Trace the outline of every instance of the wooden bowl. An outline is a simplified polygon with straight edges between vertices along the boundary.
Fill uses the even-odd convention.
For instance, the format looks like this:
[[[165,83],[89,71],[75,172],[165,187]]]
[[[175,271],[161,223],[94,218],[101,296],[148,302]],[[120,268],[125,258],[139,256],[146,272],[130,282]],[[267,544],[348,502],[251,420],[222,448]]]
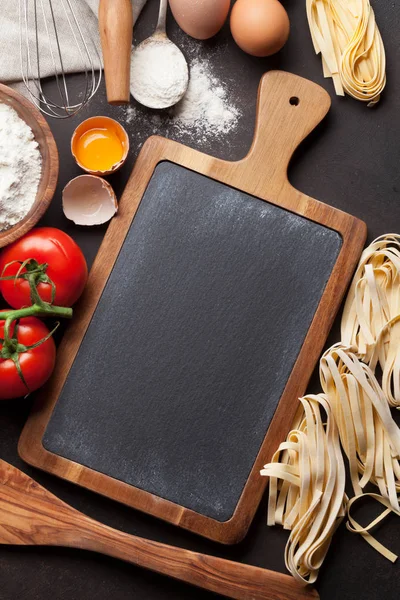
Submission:
[[[16,240],[33,228],[47,210],[53,197],[57,184],[59,168],[59,163],[57,147],[54,138],[46,121],[38,109],[28,100],[20,94],[7,86],[0,84],[0,103],[5,103],[15,109],[18,114],[31,128],[39,147],[42,158],[42,171],[38,189],[34,203],[29,212],[21,221],[8,229],[0,232],[0,248]]]

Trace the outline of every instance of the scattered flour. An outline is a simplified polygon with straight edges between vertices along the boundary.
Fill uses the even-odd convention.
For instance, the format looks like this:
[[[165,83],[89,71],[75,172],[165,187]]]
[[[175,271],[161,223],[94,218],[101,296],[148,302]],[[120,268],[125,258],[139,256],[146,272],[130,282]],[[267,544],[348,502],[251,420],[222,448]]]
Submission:
[[[41,175],[41,154],[31,129],[18,115],[15,110],[6,104],[0,103],[0,231],[8,229],[25,217],[34,203]]]
[[[188,132],[193,130],[197,133],[218,136],[229,133],[238,124],[239,110],[229,100],[227,87],[212,73],[209,61],[196,58],[191,65],[189,86],[186,95],[178,105],[172,109],[172,116],[176,125],[180,130]]]
[[[133,106],[129,105],[125,110],[125,121],[128,125],[129,124],[133,123],[137,115],[137,111],[136,110]]]
[[[192,58],[190,66],[190,77],[188,89],[182,101],[167,111],[147,114],[144,118],[140,106],[129,106],[125,111],[125,120],[127,124],[134,123],[137,118],[141,120],[146,118],[152,128],[152,133],[159,133],[160,126],[167,126],[168,130],[174,131],[177,136],[188,134],[194,135],[199,141],[206,142],[214,138],[222,137],[235,129],[238,124],[241,112],[230,97],[230,92],[227,84],[222,82],[214,73],[209,59],[197,57]]]

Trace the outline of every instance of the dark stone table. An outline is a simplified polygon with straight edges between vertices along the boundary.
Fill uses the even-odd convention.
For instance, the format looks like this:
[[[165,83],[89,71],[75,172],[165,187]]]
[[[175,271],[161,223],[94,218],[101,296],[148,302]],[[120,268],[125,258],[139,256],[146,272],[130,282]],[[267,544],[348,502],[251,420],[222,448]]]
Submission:
[[[370,241],[380,234],[400,231],[400,3],[396,0],[373,3],[386,47],[388,83],[381,103],[373,110],[351,99],[334,97],[331,80],[323,80],[320,59],[314,56],[305,15],[305,1],[285,0],[291,21],[291,37],[283,51],[271,59],[256,59],[242,53],[231,40],[227,26],[214,40],[200,45],[200,55],[210,57],[216,73],[231,86],[233,97],[243,113],[238,129],[227,136],[209,143],[187,136],[179,139],[197,148],[226,159],[237,160],[246,154],[252,138],[257,87],[261,75],[268,69],[283,69],[306,77],[324,86],[332,96],[332,108],[328,116],[297,152],[290,169],[291,183],[306,193],[357,216],[367,222]],[[139,600],[207,600],[211,594],[111,559],[80,551],[61,549],[0,548],[0,600],[126,600],[132,598]],[[265,498],[246,539],[237,547],[223,547],[200,538],[24,465],[17,455],[17,441],[30,408],[31,400],[0,403],[0,457],[23,469],[64,500],[85,513],[116,528],[148,538],[284,572],[283,552],[287,536],[280,528],[268,528],[266,524],[266,503]],[[398,600],[400,587],[399,565],[389,563],[361,539],[350,533],[342,525],[335,536],[317,585],[322,600]],[[106,114],[123,121],[126,116],[126,109],[107,106],[103,85],[96,98],[75,119],[50,122],[59,149],[61,162],[59,185],[52,204],[41,224],[62,228],[75,238],[91,264],[107,228],[78,228],[64,218],[61,207],[61,190],[70,179],[80,173],[71,156],[69,147],[71,134],[78,123],[89,115]],[[138,118],[127,125],[131,141],[131,151],[125,167],[110,179],[118,194],[122,192],[141,144],[155,129],[146,118],[146,111],[140,111]],[[377,535],[392,551],[400,553],[400,520],[393,514],[379,529]],[[157,2],[153,1],[146,8],[136,30],[136,38],[140,40],[149,35],[156,19]],[[194,46],[169,18],[169,31],[172,38],[188,53]],[[337,323],[328,341],[333,342],[340,338]],[[71,76],[71,86],[82,84],[81,76]],[[310,385],[310,391],[320,391],[315,376]]]

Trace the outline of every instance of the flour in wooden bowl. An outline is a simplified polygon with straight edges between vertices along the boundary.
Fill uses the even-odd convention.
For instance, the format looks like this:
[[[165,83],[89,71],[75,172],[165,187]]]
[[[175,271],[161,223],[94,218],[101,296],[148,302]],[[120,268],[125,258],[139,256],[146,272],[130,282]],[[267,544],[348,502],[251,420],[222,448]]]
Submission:
[[[40,151],[31,129],[24,120],[20,118],[15,110],[6,104],[0,102],[0,231],[6,230],[19,222],[26,216],[33,205],[35,200],[41,176],[42,162]]]

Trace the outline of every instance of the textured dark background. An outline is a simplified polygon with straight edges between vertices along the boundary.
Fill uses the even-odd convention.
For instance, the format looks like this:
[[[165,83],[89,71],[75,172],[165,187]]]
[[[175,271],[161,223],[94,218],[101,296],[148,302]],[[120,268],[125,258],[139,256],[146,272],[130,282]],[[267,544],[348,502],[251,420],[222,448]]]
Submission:
[[[190,137],[182,140],[192,146],[226,159],[237,159],[246,154],[252,138],[257,86],[262,73],[272,68],[284,69],[306,77],[324,86],[332,95],[332,109],[323,123],[299,149],[291,166],[290,177],[293,184],[306,193],[355,215],[367,222],[370,240],[384,232],[400,232],[399,173],[400,98],[398,93],[400,81],[400,5],[398,0],[373,3],[387,51],[388,69],[388,84],[381,104],[373,110],[351,99],[334,97],[330,80],[323,81],[320,60],[314,56],[306,21],[304,1],[286,0],[292,28],[289,42],[280,54],[270,59],[255,59],[245,55],[234,46],[227,27],[212,42],[201,44],[201,54],[212,58],[213,65],[222,80],[229,82],[233,96],[244,113],[236,132],[211,144]],[[99,600],[136,598],[140,600],[180,600],[213,598],[211,594],[109,559],[78,551],[58,549],[0,548],[0,600]],[[63,499],[84,512],[108,524],[134,534],[268,568],[284,571],[283,552],[287,534],[277,528],[267,528],[265,499],[246,539],[236,547],[226,548],[202,539],[27,467],[17,456],[16,447],[19,435],[29,410],[30,401],[20,402],[3,402],[0,406],[0,457],[22,468]],[[317,583],[322,600],[377,600],[381,598],[392,600],[399,598],[399,566],[390,564],[365,543],[342,526],[336,534]],[[70,155],[69,147],[70,137],[77,123],[92,114],[104,113],[123,120],[125,109],[108,107],[102,89],[89,107],[76,119],[61,123],[51,122],[60,153],[61,165],[58,191],[43,223],[59,227],[70,233],[82,247],[89,262],[93,260],[106,228],[85,229],[76,227],[62,215],[60,192],[68,180],[79,173]],[[121,192],[126,182],[139,146],[155,129],[144,119],[145,111],[141,111],[142,117],[128,125],[132,147],[127,163],[121,172],[109,178],[117,192]],[[379,529],[377,536],[395,552],[400,553],[399,519],[392,515]],[[136,29],[136,36],[139,41],[149,34],[156,19],[157,1],[150,0]],[[169,19],[169,34],[188,53],[193,52],[193,45]],[[337,325],[333,329],[330,341],[337,341],[339,334]],[[319,391],[315,377],[309,386],[312,391]],[[80,84],[80,76],[71,77],[72,85]]]

